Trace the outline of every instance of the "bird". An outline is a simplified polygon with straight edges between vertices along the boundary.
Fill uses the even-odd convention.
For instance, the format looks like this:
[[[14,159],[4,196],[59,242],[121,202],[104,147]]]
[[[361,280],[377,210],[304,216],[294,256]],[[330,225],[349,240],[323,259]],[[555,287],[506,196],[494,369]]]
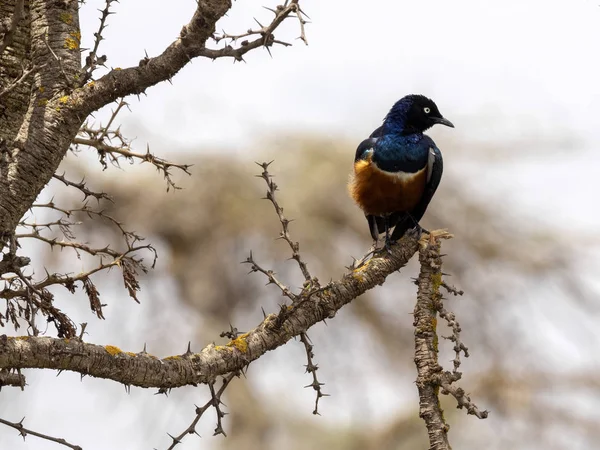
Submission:
[[[373,131],[369,137],[360,143],[355,153],[354,170],[348,185],[349,194],[364,213],[376,248],[380,234],[385,233],[385,247],[390,253],[392,244],[402,238],[409,229],[416,229],[419,234],[424,230],[419,224],[441,180],[443,169],[443,160],[441,152],[432,139],[423,132],[437,124],[454,128],[453,123],[443,117],[434,101],[422,95],[412,94],[402,98],[394,104],[385,117],[382,125]]]

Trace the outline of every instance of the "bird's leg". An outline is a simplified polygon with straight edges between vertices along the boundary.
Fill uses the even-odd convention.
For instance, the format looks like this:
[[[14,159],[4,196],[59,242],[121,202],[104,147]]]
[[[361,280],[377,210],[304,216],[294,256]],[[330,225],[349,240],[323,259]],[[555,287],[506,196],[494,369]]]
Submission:
[[[419,236],[424,232],[428,234],[431,234],[430,231],[422,227],[414,217],[409,213],[408,212],[408,216],[412,221],[414,225],[414,227],[413,227],[418,234]]]
[[[391,249],[391,245],[389,220],[389,216],[387,213],[384,217],[385,233],[385,247],[388,253],[392,253]]]
[[[372,236],[374,237],[373,242],[372,249],[375,250],[377,249],[378,241],[379,243],[379,238],[377,230],[377,226],[375,222],[373,220],[374,232],[372,232]]]

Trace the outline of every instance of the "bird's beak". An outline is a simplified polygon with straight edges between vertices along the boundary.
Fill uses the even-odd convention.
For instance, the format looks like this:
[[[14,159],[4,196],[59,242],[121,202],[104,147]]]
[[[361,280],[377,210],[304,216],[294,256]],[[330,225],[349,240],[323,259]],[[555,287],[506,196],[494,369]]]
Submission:
[[[442,117],[438,118],[432,118],[432,119],[435,124],[439,124],[444,125],[449,127],[454,128],[454,125],[448,120]]]

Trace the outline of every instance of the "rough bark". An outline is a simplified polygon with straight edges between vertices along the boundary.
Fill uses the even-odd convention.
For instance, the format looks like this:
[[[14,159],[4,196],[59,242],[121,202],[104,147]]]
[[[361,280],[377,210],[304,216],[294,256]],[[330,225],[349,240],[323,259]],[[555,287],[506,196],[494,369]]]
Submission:
[[[340,280],[332,283],[321,291],[299,297],[293,306],[283,306],[280,314],[269,314],[258,327],[222,346],[209,345],[198,353],[191,353],[159,359],[146,353],[129,353],[112,346],[103,346],[85,343],[78,339],[59,339],[47,337],[15,337],[0,336],[0,368],[44,368],[75,371],[84,374],[113,380],[128,385],[167,388],[213,382],[216,376],[242,369],[268,351],[283,345],[293,337],[299,335],[318,322],[333,317],[340,308],[373,287],[383,284],[387,276],[397,271],[404,266],[417,250],[419,241],[414,237],[407,237],[394,247],[392,254],[373,258],[361,267],[350,272]]]
[[[0,53],[0,93],[11,84],[11,81],[19,77],[24,67],[30,64],[30,52],[29,13],[28,2],[26,2],[21,19],[17,24],[11,39],[4,51]],[[31,87],[31,80],[28,79],[0,98],[0,140],[12,142],[17,134],[28,106]],[[8,27],[12,21],[18,0],[3,0],[0,4],[0,23],[5,23]]]
[[[432,238],[420,249],[419,256],[421,268],[417,282],[418,288],[417,301],[414,312],[415,342],[415,362],[418,374],[416,382],[419,394],[420,404],[420,416],[425,421],[429,437],[430,450],[451,450],[448,438],[448,428],[439,401],[439,392],[440,388],[438,378],[444,369],[438,364],[437,313],[442,297],[440,291],[442,281],[440,247],[441,243],[439,239]]]
[[[81,123],[73,115],[63,114],[61,108],[51,100],[61,95],[75,80],[80,68],[78,4],[77,0],[67,1],[61,3],[38,0],[33,0],[29,3],[30,9],[31,63],[36,67],[45,69],[36,72],[32,83],[28,106],[15,139],[9,143],[0,163],[0,234],[6,234],[11,232],[42,189],[52,176],[66,152]]]

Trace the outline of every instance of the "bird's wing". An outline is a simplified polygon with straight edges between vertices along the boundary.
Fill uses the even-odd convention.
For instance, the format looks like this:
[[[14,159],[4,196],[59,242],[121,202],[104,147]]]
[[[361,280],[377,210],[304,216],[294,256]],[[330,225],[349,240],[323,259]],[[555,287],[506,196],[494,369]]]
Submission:
[[[376,129],[371,133],[370,138],[377,138],[383,136],[383,125],[382,125]]]
[[[370,152],[372,152],[373,148],[377,142],[377,138],[369,138],[362,141],[357,148],[354,161],[356,162],[362,159],[366,159]]]
[[[355,156],[355,162],[361,159],[365,159],[369,151],[373,149],[377,141],[383,134],[383,125],[376,129],[372,132],[368,139],[363,140],[358,147]]]
[[[408,230],[416,226],[423,216],[430,202],[438,187],[441,180],[443,169],[443,160],[441,152],[431,140],[431,146],[429,150],[427,169],[427,183],[422,198],[413,210],[408,213],[401,214],[394,218],[396,226],[392,235],[392,239],[397,240],[401,238]]]

